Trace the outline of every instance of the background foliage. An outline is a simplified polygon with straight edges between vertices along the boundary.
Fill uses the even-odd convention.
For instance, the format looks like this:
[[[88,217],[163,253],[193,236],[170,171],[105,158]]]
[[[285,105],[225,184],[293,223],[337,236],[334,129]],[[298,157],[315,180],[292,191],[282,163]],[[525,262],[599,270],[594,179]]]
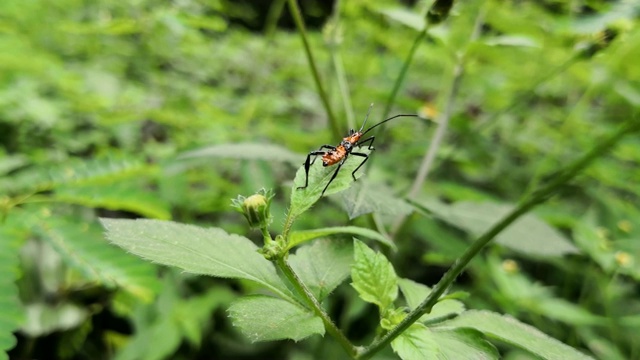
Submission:
[[[349,128],[357,128],[373,101],[372,119],[381,120],[385,102],[421,27],[428,2],[367,1],[301,2],[310,43],[340,129],[330,123],[315,88],[298,34],[284,2],[178,1],[28,1],[0,1],[0,202],[3,220],[0,230],[0,345],[13,358],[185,358],[336,358],[344,355],[330,338],[313,337],[302,342],[253,343],[233,328],[226,313],[232,299],[254,291],[255,283],[198,277],[151,264],[106,243],[96,217],[143,217],[219,227],[260,240],[229,207],[229,199],[263,187],[275,189],[273,231],[281,231],[291,182],[307,151],[327,143],[337,143]],[[299,230],[355,225],[392,231],[397,251],[387,253],[399,276],[431,286],[467,245],[513,204],[628,118],[636,116],[640,100],[640,49],[639,6],[633,1],[591,1],[473,1],[457,4],[447,22],[432,29],[420,43],[391,113],[420,113],[427,119],[402,119],[377,131],[376,150],[356,190],[324,199],[296,222]],[[498,240],[457,280],[456,289],[471,293],[464,305],[509,314],[596,358],[627,359],[639,357],[640,307],[640,210],[640,139],[631,135],[563,192],[501,234]],[[375,307],[358,301],[352,289],[341,285],[327,301],[327,308],[354,342],[372,340]],[[426,183],[405,201],[436,128],[451,106],[449,128]],[[498,349],[505,358],[528,358],[505,344]]]

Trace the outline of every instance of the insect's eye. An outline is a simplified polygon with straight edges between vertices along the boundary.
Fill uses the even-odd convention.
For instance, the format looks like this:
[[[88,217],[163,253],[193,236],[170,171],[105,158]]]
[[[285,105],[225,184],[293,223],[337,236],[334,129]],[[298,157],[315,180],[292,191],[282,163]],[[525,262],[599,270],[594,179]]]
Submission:
[[[355,129],[350,129],[349,131],[349,135],[353,135],[355,131],[353,130]]]

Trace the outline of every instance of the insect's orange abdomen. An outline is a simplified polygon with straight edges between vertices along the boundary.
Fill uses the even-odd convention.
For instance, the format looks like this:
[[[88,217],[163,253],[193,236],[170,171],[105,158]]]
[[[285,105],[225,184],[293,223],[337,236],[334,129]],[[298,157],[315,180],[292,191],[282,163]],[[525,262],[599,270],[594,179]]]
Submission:
[[[344,146],[340,145],[335,148],[337,149],[328,152],[324,155],[322,156],[323,166],[330,166],[335,164],[341,161],[346,155],[346,150]]]

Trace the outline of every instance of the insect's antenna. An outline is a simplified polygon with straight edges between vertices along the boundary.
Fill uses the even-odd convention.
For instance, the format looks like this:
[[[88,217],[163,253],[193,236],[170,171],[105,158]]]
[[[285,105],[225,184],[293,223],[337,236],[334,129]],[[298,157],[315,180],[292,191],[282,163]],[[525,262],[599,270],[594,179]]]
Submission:
[[[414,114],[399,114],[384,120],[372,126],[365,131],[363,132],[361,136],[363,136],[371,130],[378,126],[383,124],[391,120],[401,117],[419,117],[418,115]]]
[[[359,131],[359,132],[363,132],[362,131],[366,123],[369,116],[371,110],[374,104],[372,103],[371,103],[367,113],[365,117],[364,121]]]

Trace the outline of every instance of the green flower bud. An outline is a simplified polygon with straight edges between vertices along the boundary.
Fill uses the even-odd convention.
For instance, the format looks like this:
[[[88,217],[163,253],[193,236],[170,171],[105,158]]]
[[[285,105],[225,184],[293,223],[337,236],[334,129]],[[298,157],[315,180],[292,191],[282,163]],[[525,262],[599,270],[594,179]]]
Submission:
[[[433,4],[429,10],[427,14],[427,20],[429,24],[434,25],[438,24],[445,20],[448,16],[451,9],[453,5],[454,0],[436,0]]]
[[[271,222],[270,207],[271,201],[274,195],[270,190],[261,189],[255,194],[245,198],[244,196],[239,195],[236,199],[232,200],[232,206],[244,215],[248,222],[251,228],[266,228]]]
[[[592,35],[587,41],[580,43],[576,46],[577,49],[581,58],[586,59],[590,58],[594,56],[608,47],[614,39],[618,36],[619,32],[616,28],[609,28]]]

